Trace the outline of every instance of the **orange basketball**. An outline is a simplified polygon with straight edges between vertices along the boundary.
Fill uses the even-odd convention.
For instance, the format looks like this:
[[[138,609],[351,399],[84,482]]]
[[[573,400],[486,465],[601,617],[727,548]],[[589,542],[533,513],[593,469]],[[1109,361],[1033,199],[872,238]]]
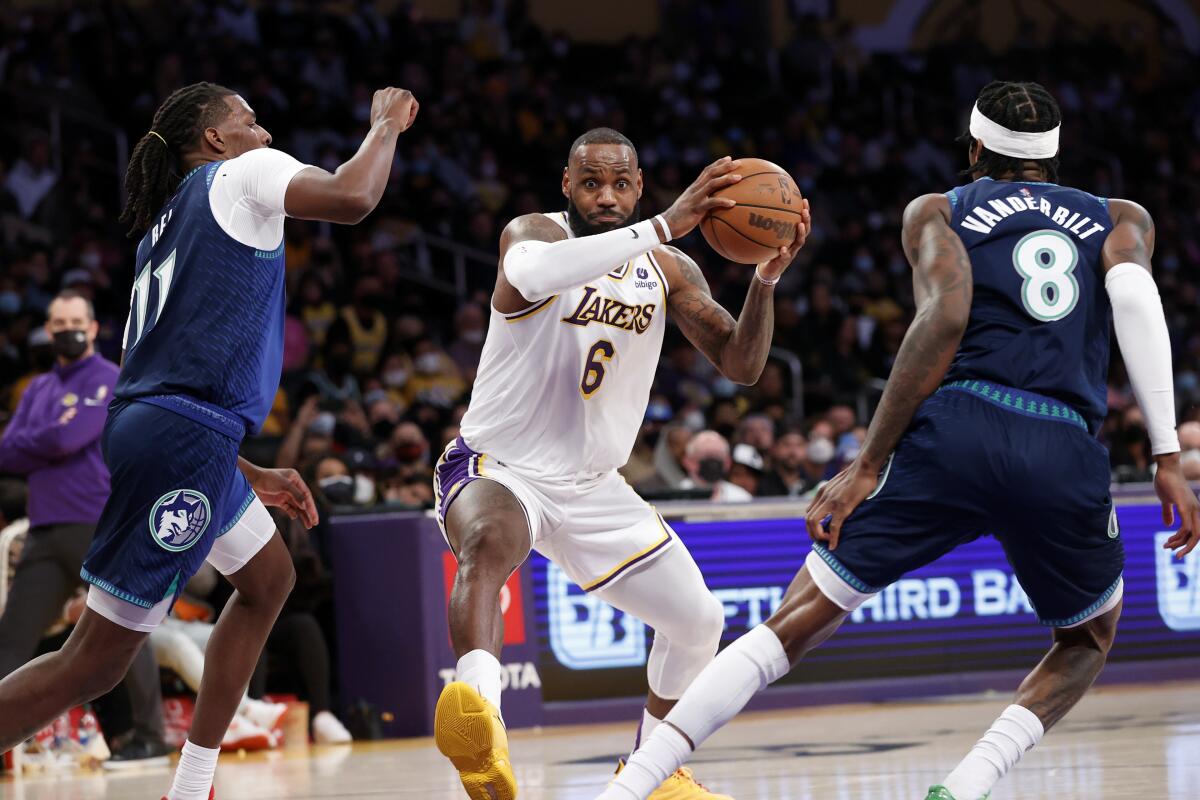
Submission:
[[[734,262],[752,264],[765,262],[776,256],[779,248],[792,242],[801,216],[802,198],[797,184],[782,168],[766,160],[755,158],[743,158],[737,172],[743,176],[741,181],[717,192],[714,196],[731,198],[737,202],[737,206],[713,210],[701,221],[700,228],[705,240],[720,255]]]

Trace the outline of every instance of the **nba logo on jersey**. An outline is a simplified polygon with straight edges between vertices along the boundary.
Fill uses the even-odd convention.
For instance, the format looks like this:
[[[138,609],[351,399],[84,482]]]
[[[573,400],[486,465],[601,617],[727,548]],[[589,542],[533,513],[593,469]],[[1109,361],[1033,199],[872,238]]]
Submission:
[[[149,521],[151,533],[162,548],[172,552],[185,551],[199,540],[211,521],[211,511],[208,499],[201,493],[193,490],[181,489],[164,494],[153,506]]]
[[[1160,614],[1168,628],[1177,631],[1200,631],[1200,558],[1197,553],[1190,554],[1181,561],[1174,558],[1171,551],[1163,549],[1163,545],[1171,537],[1172,532],[1159,532],[1155,537],[1157,561],[1158,603]]]
[[[642,666],[646,660],[646,627],[641,621],[615,609],[579,588],[552,562],[547,567],[547,584],[550,644],[556,659],[566,667],[577,670]]]

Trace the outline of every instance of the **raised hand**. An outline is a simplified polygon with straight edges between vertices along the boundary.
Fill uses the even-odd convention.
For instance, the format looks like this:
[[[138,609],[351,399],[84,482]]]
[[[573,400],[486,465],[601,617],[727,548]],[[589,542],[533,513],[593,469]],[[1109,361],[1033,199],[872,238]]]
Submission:
[[[742,163],[729,157],[724,157],[706,167],[699,176],[677,199],[663,215],[669,226],[671,238],[677,239],[685,235],[695,228],[709,211],[716,208],[730,208],[736,205],[736,201],[728,198],[712,198],[714,193],[741,180],[741,176],[733,173]]]
[[[384,120],[390,121],[398,126],[398,132],[404,132],[413,124],[419,109],[419,103],[410,91],[392,87],[375,91],[372,102],[371,117],[372,125]]]
[[[776,257],[757,266],[758,275],[765,281],[772,283],[778,279],[791,263],[797,253],[803,246],[811,230],[811,220],[808,199],[802,199],[801,217],[796,226],[795,235],[792,243],[780,249]]]

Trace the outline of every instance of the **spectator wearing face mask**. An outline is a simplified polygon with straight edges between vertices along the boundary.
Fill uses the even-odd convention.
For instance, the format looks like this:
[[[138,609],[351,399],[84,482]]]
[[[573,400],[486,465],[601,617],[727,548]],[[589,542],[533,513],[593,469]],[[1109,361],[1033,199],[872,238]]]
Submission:
[[[354,504],[355,482],[346,463],[341,459],[331,454],[327,454],[316,461],[313,472],[315,486],[318,491],[314,493],[319,501],[327,507],[347,506]]]
[[[413,349],[414,373],[407,382],[405,392],[407,404],[425,403],[440,408],[450,408],[468,387],[453,360],[431,339],[422,339],[416,343]]]
[[[802,471],[807,481],[814,484],[831,477],[832,464],[836,454],[836,447],[833,439],[834,433],[833,426],[827,421],[822,420],[814,425],[810,431],[804,460],[802,464]]]
[[[393,352],[384,357],[380,373],[380,381],[384,389],[395,403],[401,406],[407,406],[408,401],[405,387],[413,373],[413,366],[412,359],[404,352]]]
[[[1119,429],[1111,447],[1110,456],[1114,479],[1118,482],[1145,482],[1152,479],[1150,444],[1144,416],[1140,408],[1135,405],[1125,409],[1122,415]]]
[[[725,503],[750,502],[754,497],[745,489],[727,480],[732,464],[731,452],[727,441],[715,431],[707,430],[695,434],[687,444],[683,463],[689,475],[682,488],[700,488],[712,490],[711,498],[714,502]]]

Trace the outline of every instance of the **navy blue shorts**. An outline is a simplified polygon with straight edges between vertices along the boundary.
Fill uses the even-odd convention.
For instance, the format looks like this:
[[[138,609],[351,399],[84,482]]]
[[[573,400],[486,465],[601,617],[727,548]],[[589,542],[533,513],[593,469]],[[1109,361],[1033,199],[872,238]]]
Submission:
[[[213,549],[214,541],[240,521],[254,505],[261,506],[238,466],[239,440],[185,416],[146,402],[114,401],[100,442],[111,477],[111,491],[81,572],[83,579],[117,598],[147,609],[169,599],[173,602]]]
[[[881,474],[879,486],[844,522],[836,552],[817,544],[813,549],[849,587],[863,594],[875,593],[909,572],[982,535],[995,535],[1042,624],[1059,627],[1077,624],[1114,599],[1119,589],[1125,557],[1110,493],[1110,470],[1107,450],[1090,434],[1077,411],[1043,396],[978,381],[961,381],[943,387],[925,401]]]

